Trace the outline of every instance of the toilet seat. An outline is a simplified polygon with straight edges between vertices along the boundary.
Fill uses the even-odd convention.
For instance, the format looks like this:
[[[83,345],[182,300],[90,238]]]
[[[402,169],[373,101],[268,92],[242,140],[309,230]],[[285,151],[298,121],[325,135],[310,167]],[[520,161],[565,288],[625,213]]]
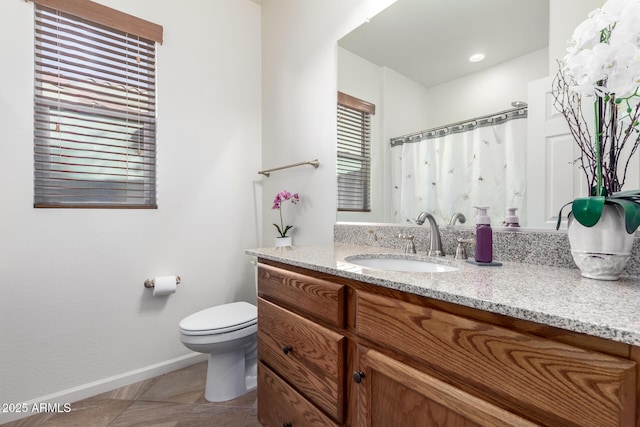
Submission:
[[[195,313],[183,319],[179,324],[180,332],[186,335],[214,335],[227,333],[250,327],[257,324],[257,308],[253,305],[246,302],[235,302],[205,309]]]

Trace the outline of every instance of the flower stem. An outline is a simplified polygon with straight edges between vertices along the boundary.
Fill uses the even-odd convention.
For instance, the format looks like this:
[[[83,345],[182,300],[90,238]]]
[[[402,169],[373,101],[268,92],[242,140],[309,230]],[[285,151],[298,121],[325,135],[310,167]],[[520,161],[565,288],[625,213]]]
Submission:
[[[596,177],[597,181],[596,186],[596,192],[595,196],[602,196],[602,181],[603,180],[602,173],[602,160],[601,156],[602,138],[602,123],[601,119],[602,107],[602,97],[597,97],[594,103],[595,130],[596,134],[595,142],[596,166]]]
[[[284,231],[284,227],[282,213],[282,208],[280,205],[279,211],[282,234],[281,237],[286,237],[285,235],[286,233]]]

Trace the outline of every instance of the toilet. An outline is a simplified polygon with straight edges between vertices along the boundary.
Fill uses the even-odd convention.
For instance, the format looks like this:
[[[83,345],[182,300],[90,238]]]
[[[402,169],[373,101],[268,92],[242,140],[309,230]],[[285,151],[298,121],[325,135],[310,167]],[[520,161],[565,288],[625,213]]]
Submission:
[[[195,313],[183,319],[179,324],[181,342],[188,348],[197,352],[209,354],[205,393],[205,400],[212,402],[220,402],[233,399],[255,389],[257,384],[257,307],[247,302],[235,302],[205,309]]]

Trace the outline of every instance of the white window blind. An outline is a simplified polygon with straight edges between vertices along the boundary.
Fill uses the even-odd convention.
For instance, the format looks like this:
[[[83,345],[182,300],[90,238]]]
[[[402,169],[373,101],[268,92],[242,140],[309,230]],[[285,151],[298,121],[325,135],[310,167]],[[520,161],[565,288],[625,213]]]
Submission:
[[[338,97],[337,128],[338,128],[337,159],[338,200],[337,207],[339,211],[349,211],[370,212],[370,177],[371,149],[370,145],[371,135],[371,115],[375,113],[375,106],[369,103],[339,92]]]
[[[34,160],[35,168],[34,207],[95,207],[156,208],[156,144],[155,41],[84,19],[69,13],[36,4],[35,9],[35,88],[34,111]],[[79,2],[85,7],[96,5],[91,2]]]

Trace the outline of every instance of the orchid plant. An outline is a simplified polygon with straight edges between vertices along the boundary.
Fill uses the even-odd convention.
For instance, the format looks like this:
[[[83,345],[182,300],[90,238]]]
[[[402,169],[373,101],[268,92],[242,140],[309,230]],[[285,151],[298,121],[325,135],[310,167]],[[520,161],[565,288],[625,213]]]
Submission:
[[[633,234],[640,224],[640,190],[622,191],[631,159],[640,145],[639,121],[640,117],[640,25],[640,0],[608,0],[602,7],[591,12],[586,20],[577,27],[573,35],[570,46],[553,84],[554,107],[565,117],[573,137],[581,151],[581,157],[576,160],[585,174],[590,193],[588,197],[577,198],[560,209],[557,228],[559,228],[564,207],[571,204],[571,210],[576,220],[584,226],[591,227],[599,221],[605,203],[617,204],[625,211],[626,232]],[[586,98],[592,101],[593,115],[587,113],[588,120],[583,112],[590,107],[582,102]],[[590,131],[590,121],[593,125]]]
[[[292,194],[284,189],[276,195],[274,200],[272,209],[279,211],[280,221],[280,225],[275,223],[273,224],[279,233],[280,237],[287,237],[286,234],[293,226],[291,225],[284,226],[283,218],[282,213],[282,206],[284,202],[289,201],[293,204],[298,203],[300,199],[298,193]]]

